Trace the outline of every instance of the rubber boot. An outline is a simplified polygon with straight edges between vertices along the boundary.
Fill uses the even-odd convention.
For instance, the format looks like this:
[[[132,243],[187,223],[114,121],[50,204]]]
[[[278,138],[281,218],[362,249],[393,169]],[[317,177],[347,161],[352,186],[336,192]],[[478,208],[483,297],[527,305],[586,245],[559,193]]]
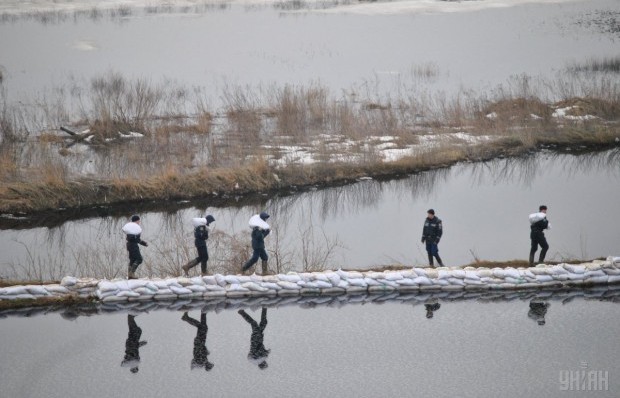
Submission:
[[[207,265],[205,262],[204,267],[201,263],[201,276],[207,276]]]
[[[444,265],[440,257],[437,254],[436,258],[440,267],[444,267]]]
[[[188,272],[189,270],[190,269],[197,265],[199,261],[196,259],[192,259],[194,260],[190,260],[186,265],[182,266],[182,269],[184,273],[184,276],[189,276]]]
[[[129,265],[128,268],[128,279],[136,279],[134,270],[133,269],[132,265]]]
[[[428,254],[429,264],[430,267],[434,267],[434,263],[433,256],[430,254]]]
[[[530,253],[529,260],[529,266],[532,267],[534,266],[534,259],[535,253]]]
[[[268,275],[269,273],[268,265],[268,261],[263,261],[261,262],[262,270],[262,275]]]

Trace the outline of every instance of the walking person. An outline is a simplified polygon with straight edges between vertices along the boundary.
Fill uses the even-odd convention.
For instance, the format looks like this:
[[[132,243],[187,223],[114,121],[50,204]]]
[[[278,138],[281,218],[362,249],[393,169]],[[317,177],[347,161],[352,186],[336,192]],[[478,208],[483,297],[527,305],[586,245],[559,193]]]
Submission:
[[[252,242],[253,256],[242,266],[242,272],[244,272],[257,263],[259,257],[262,261],[262,274],[264,275],[268,274],[268,256],[265,247],[264,239],[270,232],[270,226],[265,222],[270,216],[266,212],[262,212],[258,215],[255,215],[250,218],[249,224],[252,229],[251,238],[252,236]]]
[[[248,360],[257,364],[260,369],[264,369],[268,366],[266,359],[270,352],[270,349],[266,349],[264,345],[264,331],[267,325],[267,307],[262,307],[260,324],[258,323],[249,315],[243,310],[239,310],[238,313],[250,324],[252,329],[250,346],[250,350],[248,354]]]
[[[201,315],[201,320],[199,321],[190,317],[186,311],[182,316],[182,320],[187,322],[197,328],[196,336],[194,340],[193,357],[191,364],[191,369],[199,368],[203,368],[207,371],[211,370],[215,365],[209,361],[208,356],[210,353],[206,346],[206,340],[208,329],[206,318],[206,313],[202,312]]]
[[[531,244],[531,248],[529,258],[529,265],[534,267],[534,258],[539,245],[541,247],[541,251],[539,255],[539,263],[543,263],[547,252],[549,248],[544,232],[545,228],[550,230],[551,226],[546,216],[547,210],[547,205],[540,205],[538,213],[534,213],[529,216],[530,226],[531,230],[530,234]]]
[[[194,241],[198,256],[194,259],[189,261],[186,265],[181,266],[185,276],[189,276],[189,270],[194,267],[199,263],[201,264],[201,275],[203,276],[207,275],[207,264],[209,257],[206,242],[208,238],[210,229],[209,225],[215,221],[215,218],[211,215],[207,215],[206,218],[195,218],[192,220],[194,224]]]
[[[433,257],[437,260],[438,264],[443,267],[444,265],[439,255],[438,244],[442,236],[443,228],[441,219],[435,216],[434,208],[427,211],[427,216],[424,222],[424,224],[421,242],[426,244],[426,250],[428,254],[429,264],[432,268],[434,265]]]
[[[122,229],[126,236],[126,246],[129,256],[128,275],[128,279],[136,279],[135,273],[138,267],[143,261],[139,246],[140,245],[147,247],[148,243],[141,239],[142,228],[140,224],[141,222],[139,215],[133,215],[130,222],[124,225]]]

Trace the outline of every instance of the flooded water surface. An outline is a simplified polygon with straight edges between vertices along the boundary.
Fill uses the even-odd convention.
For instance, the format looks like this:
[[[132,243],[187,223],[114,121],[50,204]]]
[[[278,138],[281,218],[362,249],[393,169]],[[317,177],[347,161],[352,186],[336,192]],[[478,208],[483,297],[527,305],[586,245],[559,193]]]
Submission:
[[[565,294],[548,300],[539,298],[546,306],[542,313],[533,314],[531,305],[536,295],[519,294],[478,301],[441,299],[433,301],[432,318],[423,298],[405,295],[385,301],[381,296],[370,296],[357,303],[355,298],[327,298],[327,304],[270,306],[259,302],[249,306],[230,303],[201,313],[200,306],[143,312],[132,310],[92,316],[64,313],[0,319],[3,339],[0,343],[0,380],[6,397],[53,397],[168,396],[180,394],[237,397],[310,397],[323,396],[356,397],[396,396],[471,397],[491,396],[514,397],[616,396],[620,390],[617,335],[620,306],[612,300],[615,293],[600,291],[596,299],[585,300],[581,293]],[[593,372],[599,379],[586,390],[570,389],[564,377],[578,371]],[[206,334],[200,334],[200,324],[205,325]],[[311,297],[310,302],[320,303],[319,299]]]

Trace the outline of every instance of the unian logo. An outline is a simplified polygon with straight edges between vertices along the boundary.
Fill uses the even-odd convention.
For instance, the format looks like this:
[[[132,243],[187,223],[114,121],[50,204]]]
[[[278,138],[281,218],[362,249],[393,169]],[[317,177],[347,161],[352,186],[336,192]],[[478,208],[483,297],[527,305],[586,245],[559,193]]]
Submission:
[[[563,391],[609,391],[609,376],[608,371],[596,370],[588,370],[588,363],[581,361],[579,370],[561,370],[559,374],[560,390]]]

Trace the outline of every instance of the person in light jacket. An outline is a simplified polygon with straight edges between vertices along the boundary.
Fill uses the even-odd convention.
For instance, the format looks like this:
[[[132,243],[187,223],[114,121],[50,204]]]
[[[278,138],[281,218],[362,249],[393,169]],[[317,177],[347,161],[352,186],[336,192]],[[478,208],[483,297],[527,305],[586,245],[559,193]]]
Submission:
[[[550,225],[546,215],[547,213],[547,206],[542,204],[539,208],[539,213],[534,213],[529,216],[530,224],[530,230],[531,248],[529,258],[529,262],[530,266],[534,266],[534,258],[539,245],[541,247],[541,251],[539,255],[539,262],[543,264],[547,252],[549,248],[544,232],[545,229],[549,229]]]
[[[270,228],[266,221],[270,216],[266,212],[262,212],[258,216],[253,216],[250,220],[250,226],[252,230],[251,236],[253,253],[252,257],[243,265],[242,272],[244,272],[257,263],[259,257],[262,261],[262,271],[263,275],[268,274],[268,256],[265,247],[264,238],[270,234]],[[258,221],[262,219],[262,223]]]

